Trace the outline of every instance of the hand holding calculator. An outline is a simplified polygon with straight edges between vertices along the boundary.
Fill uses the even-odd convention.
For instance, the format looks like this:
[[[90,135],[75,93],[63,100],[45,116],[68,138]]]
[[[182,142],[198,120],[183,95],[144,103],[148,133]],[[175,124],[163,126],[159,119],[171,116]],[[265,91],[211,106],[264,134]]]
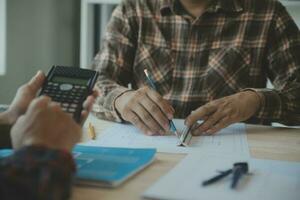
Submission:
[[[47,76],[47,80],[46,80],[42,89],[40,95],[46,95],[50,97],[54,102],[58,102],[61,106],[63,111],[67,112],[72,114],[75,121],[79,123],[80,122],[81,112],[83,108],[82,104],[89,95],[92,94],[94,86],[98,77],[98,73],[92,70],[84,69],[73,67],[53,66],[49,72]]]

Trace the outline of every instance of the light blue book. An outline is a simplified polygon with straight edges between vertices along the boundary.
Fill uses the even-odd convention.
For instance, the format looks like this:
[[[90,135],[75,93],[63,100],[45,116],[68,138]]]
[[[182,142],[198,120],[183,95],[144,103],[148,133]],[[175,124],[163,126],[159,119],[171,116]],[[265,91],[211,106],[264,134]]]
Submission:
[[[97,186],[108,187],[115,187],[119,185],[129,178],[149,165],[153,162],[156,153],[156,149],[141,149],[119,148],[102,147],[80,146],[76,146],[73,150],[73,156],[75,160],[77,167],[76,180],[76,184],[83,185]],[[0,158],[8,156],[12,153],[12,150],[0,150]]]
[[[78,170],[76,176],[76,183],[80,184],[98,186],[114,187],[119,185],[126,180],[152,163],[154,159],[156,153],[156,149],[140,149],[120,148],[100,147],[80,146],[76,146],[73,151],[74,158],[75,158]]]

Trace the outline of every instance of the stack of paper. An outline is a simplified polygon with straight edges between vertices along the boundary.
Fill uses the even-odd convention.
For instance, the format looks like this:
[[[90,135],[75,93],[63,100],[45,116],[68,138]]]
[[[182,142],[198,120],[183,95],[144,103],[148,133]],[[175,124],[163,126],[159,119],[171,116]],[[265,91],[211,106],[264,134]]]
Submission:
[[[220,155],[213,155],[202,153],[191,153],[179,164],[144,193],[144,197],[154,199],[199,200],[210,200],[214,199],[231,200],[251,200],[255,199],[264,200],[300,200],[300,163],[253,159],[241,157],[235,157]],[[205,187],[202,186],[202,181],[206,180],[217,174],[217,170],[226,170],[231,168],[234,162],[248,162],[251,175],[244,176],[239,183],[237,188],[234,190],[230,188],[231,177],[228,177],[213,184]]]

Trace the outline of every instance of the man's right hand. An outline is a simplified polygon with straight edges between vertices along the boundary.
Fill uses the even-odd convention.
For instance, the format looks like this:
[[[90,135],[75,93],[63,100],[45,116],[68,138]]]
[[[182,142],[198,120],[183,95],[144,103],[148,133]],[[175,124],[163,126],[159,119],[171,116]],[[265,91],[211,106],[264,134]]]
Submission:
[[[80,126],[74,121],[71,115],[64,112],[61,108],[59,104],[52,102],[49,97],[40,97],[32,101],[27,111],[23,116],[19,117],[11,131],[12,143],[14,148],[17,149],[24,146],[35,145],[41,145],[49,148],[62,150],[66,150],[70,151],[76,143],[80,140],[82,131]]]
[[[133,124],[143,132],[144,134],[151,135],[161,134],[162,135],[169,130],[169,120],[173,119],[174,110],[172,106],[155,91],[147,87],[144,87],[140,89],[135,91],[130,91],[123,94],[115,100],[115,106],[117,110],[120,114],[123,119]]]

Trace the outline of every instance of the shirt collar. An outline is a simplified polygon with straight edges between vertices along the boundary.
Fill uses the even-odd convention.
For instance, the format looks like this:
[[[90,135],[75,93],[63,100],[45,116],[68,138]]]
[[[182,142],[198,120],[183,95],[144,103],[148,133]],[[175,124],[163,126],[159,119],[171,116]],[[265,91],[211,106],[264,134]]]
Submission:
[[[212,0],[211,5],[207,8],[207,12],[214,13],[215,13],[219,11],[232,12],[239,12],[243,11],[243,8],[241,4],[240,0]],[[172,14],[174,14],[176,9],[175,10],[176,2],[177,0],[162,0],[162,3],[160,8],[160,12],[162,16],[166,16]]]
[[[174,1],[172,0],[162,0],[162,5],[160,7],[160,12],[162,16],[166,16],[171,14],[174,13]]]
[[[209,8],[208,7],[208,12],[216,12],[220,11],[231,12],[239,12],[243,11],[243,8],[241,4],[240,0],[212,0],[212,2]]]

